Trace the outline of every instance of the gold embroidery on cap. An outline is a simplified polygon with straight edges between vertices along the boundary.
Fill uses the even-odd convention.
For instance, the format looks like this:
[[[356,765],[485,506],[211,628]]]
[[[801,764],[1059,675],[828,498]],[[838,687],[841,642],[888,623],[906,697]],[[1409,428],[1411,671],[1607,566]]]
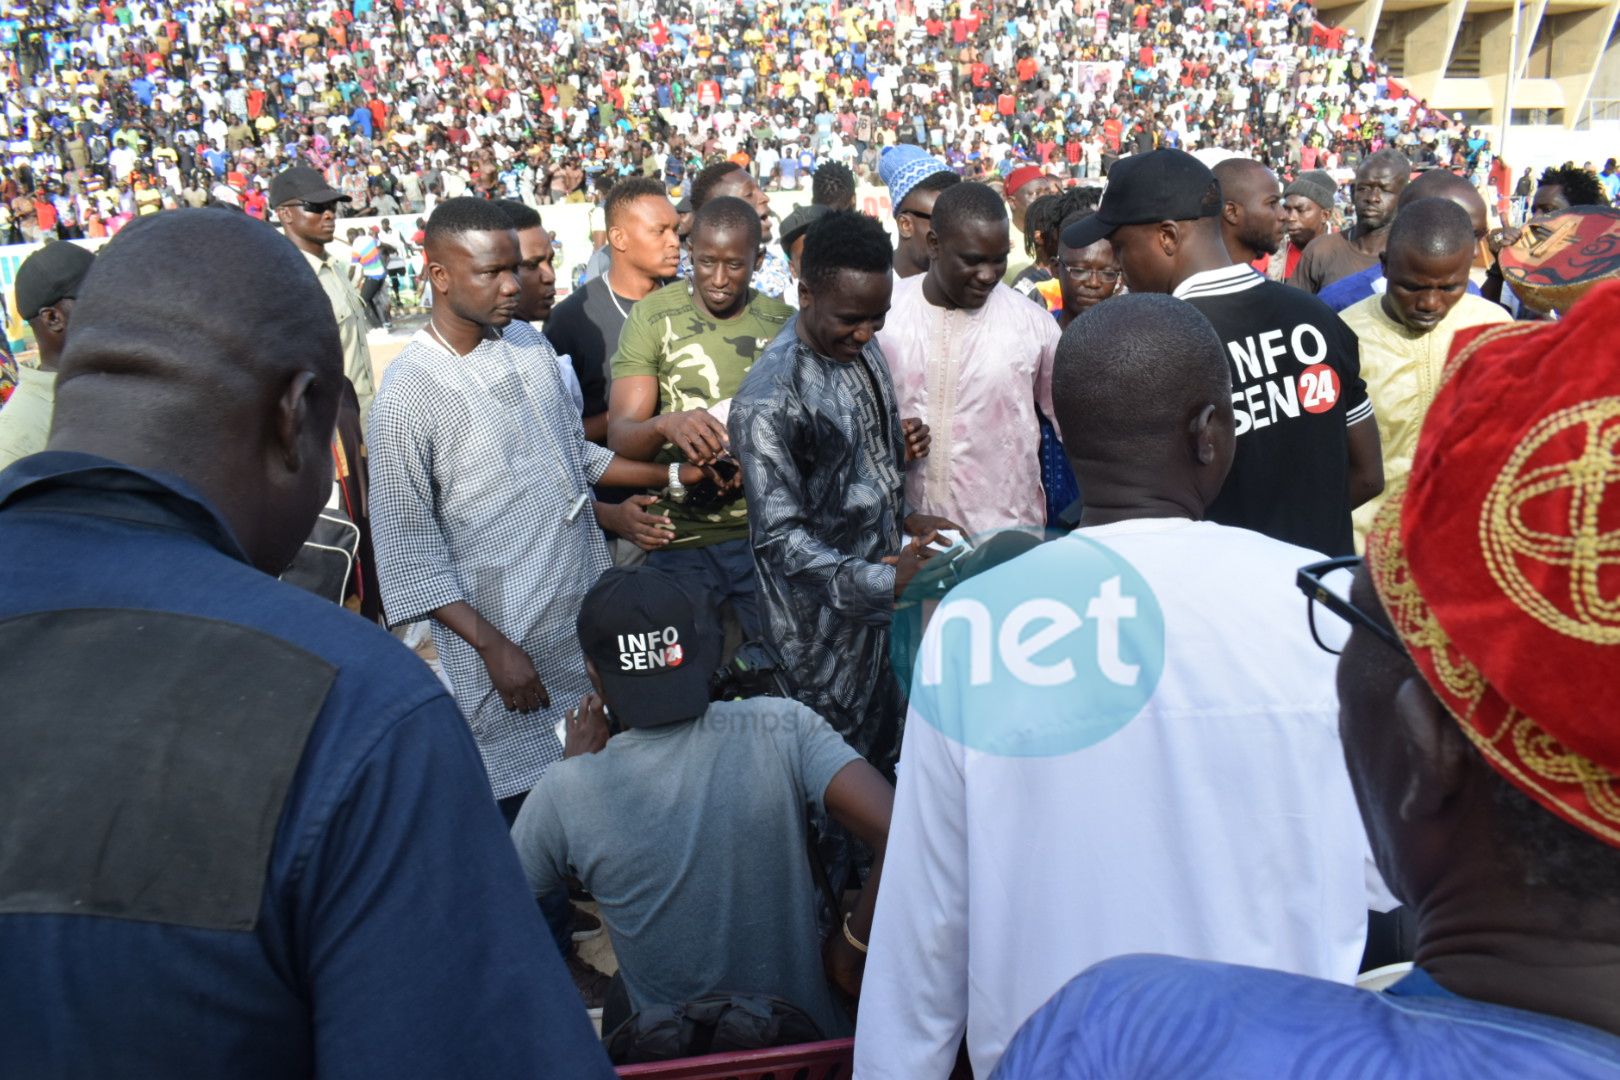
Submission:
[[[1605,567],[1620,580],[1620,528],[1604,529],[1606,502],[1613,501],[1607,521],[1620,517],[1620,396],[1592,400],[1548,415],[1531,430],[1503,467],[1486,498],[1478,526],[1487,569],[1504,593],[1522,610],[1554,631],[1593,644],[1620,644],[1620,596],[1605,596],[1602,587]],[[1561,531],[1543,531],[1530,527],[1524,511],[1539,500],[1567,499]],[[1564,572],[1565,596],[1543,595],[1525,574],[1525,563],[1538,563]],[[1573,429],[1580,437],[1581,451],[1574,457],[1548,461],[1543,449]]]
[[[1487,684],[1473,664],[1456,651],[1412,579],[1400,535],[1400,515],[1409,478],[1403,477],[1391,484],[1387,498],[1367,536],[1366,565],[1373,584],[1396,631],[1415,658],[1422,657],[1435,669],[1432,677],[1420,662],[1420,669],[1467,738],[1496,769],[1519,788],[1587,832],[1612,845],[1620,847],[1620,777],[1588,758],[1570,751],[1527,716],[1511,706]],[[1586,805],[1573,804],[1568,797],[1579,786]],[[1477,729],[1500,710],[1501,715],[1488,732]],[[1467,355],[1459,353],[1448,367],[1448,375]]]
[[[1406,491],[1406,477],[1391,485],[1389,498],[1379,512],[1367,538],[1367,561],[1374,585],[1394,629],[1411,650],[1428,652],[1443,694],[1455,699],[1450,703],[1471,712],[1484,692],[1485,681],[1476,668],[1454,648],[1449,637],[1437,621],[1412,580],[1399,533],[1399,514]]]
[[[1488,738],[1465,724],[1460,725],[1465,735],[1498,771],[1523,791],[1559,811],[1583,829],[1613,845],[1620,846],[1620,791],[1616,787],[1617,778],[1595,762],[1569,751],[1526,716],[1507,705],[1503,724],[1495,738]],[[1560,788],[1566,789],[1579,785],[1588,807],[1572,804]]]

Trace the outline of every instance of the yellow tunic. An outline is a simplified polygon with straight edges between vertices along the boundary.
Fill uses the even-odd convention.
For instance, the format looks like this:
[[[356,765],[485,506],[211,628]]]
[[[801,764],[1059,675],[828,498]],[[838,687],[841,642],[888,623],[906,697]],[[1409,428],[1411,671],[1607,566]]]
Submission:
[[[1417,334],[1400,325],[1382,310],[1383,295],[1374,295],[1346,309],[1340,316],[1359,338],[1361,373],[1373,404],[1380,438],[1386,487],[1410,472],[1422,423],[1437,391],[1455,333],[1466,328],[1512,321],[1505,309],[1476,295],[1466,293],[1441,323],[1428,333]],[[1352,515],[1357,549],[1362,549],[1366,534],[1383,500],[1382,495],[1357,508]]]

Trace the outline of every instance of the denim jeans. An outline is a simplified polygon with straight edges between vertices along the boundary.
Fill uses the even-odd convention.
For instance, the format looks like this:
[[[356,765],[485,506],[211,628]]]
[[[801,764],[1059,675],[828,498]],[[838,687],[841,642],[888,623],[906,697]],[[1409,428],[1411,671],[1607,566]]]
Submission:
[[[649,552],[646,564],[670,574],[689,586],[705,590],[717,608],[723,602],[728,603],[737,619],[744,640],[757,640],[762,632],[751,543],[744,538],[694,549],[667,549]]]
[[[572,949],[573,908],[566,887],[560,887],[550,893],[538,896],[537,903],[558,947],[560,955],[566,958]],[[509,829],[515,822],[527,794],[522,793],[499,800],[499,808]]]

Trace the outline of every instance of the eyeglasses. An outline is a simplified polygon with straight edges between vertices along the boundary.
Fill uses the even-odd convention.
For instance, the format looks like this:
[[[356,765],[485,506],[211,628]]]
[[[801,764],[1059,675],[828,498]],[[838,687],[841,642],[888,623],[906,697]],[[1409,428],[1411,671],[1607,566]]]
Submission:
[[[911,209],[903,209],[897,213],[907,215],[923,220],[931,220],[931,213],[927,213]]]
[[[300,201],[294,204],[310,214],[319,215],[330,212],[335,214],[341,200],[332,200],[323,202]]]
[[[1345,596],[1339,594],[1323,580],[1330,574],[1343,570],[1352,572],[1363,564],[1363,558],[1356,556],[1345,556],[1307,565],[1297,572],[1296,584],[1308,599],[1308,621],[1316,644],[1329,654],[1340,655],[1349,634],[1348,624],[1367,630],[1404,656],[1409,654],[1398,636],[1371,615],[1358,608]],[[1338,618],[1342,623],[1322,617],[1320,627],[1317,611],[1319,605]],[[1323,629],[1330,630],[1329,636],[1336,644],[1324,642]]]
[[[1059,265],[1066,276],[1075,282],[1082,282],[1091,277],[1095,277],[1105,284],[1116,284],[1122,279],[1122,271],[1109,269],[1096,269],[1060,262]]]

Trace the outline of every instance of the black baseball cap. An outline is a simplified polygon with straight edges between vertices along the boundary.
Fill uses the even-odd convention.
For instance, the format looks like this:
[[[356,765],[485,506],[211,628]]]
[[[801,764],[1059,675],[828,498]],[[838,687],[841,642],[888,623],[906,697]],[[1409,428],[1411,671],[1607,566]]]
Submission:
[[[68,241],[53,241],[35,252],[22,262],[15,279],[14,296],[19,317],[24,321],[35,319],[43,308],[52,307],[64,299],[75,298],[80,285],[94,263],[94,256],[89,250]]]
[[[330,186],[320,172],[310,166],[292,166],[276,175],[271,181],[269,188],[269,202],[272,207],[279,207],[296,200],[320,203],[335,201],[353,201],[348,196]]]
[[[1219,184],[1210,168],[1191,155],[1179,150],[1166,148],[1118,159],[1109,170],[1107,184],[1097,211],[1067,228],[1061,236],[1062,245],[1079,250],[1106,238],[1121,226],[1169,221],[1185,221],[1217,216],[1223,207]]]
[[[720,657],[721,633],[711,605],[693,594],[674,577],[658,569],[646,566],[609,568],[585,597],[576,624],[583,653],[594,663],[606,698],[617,720],[632,728],[655,727],[699,717],[708,708],[710,684]]]
[[[794,241],[806,233],[812,224],[832,211],[829,207],[816,204],[795,207],[782,224],[780,230],[779,242],[784,253],[789,252]]]

